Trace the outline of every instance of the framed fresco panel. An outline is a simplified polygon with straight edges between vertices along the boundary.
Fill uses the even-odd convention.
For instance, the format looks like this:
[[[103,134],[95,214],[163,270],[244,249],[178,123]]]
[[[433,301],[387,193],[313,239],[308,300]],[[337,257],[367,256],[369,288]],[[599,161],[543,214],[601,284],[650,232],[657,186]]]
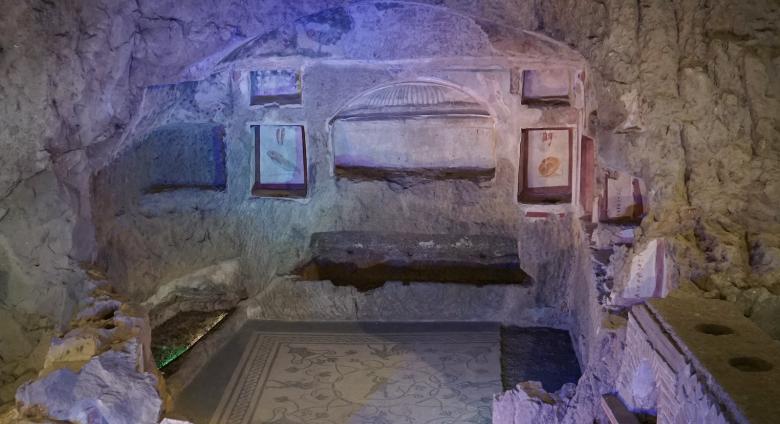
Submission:
[[[523,135],[520,176],[518,187],[518,201],[526,203],[553,203],[570,202],[572,193],[572,130],[568,128],[541,128],[523,130]]]
[[[646,200],[647,189],[643,180],[627,173],[617,170],[609,169],[605,171],[604,190],[600,207],[600,221],[604,222],[625,223],[639,223],[648,211],[648,206]]]
[[[301,104],[301,73],[297,70],[280,69],[278,70],[265,70],[251,71],[250,74],[251,105],[258,105],[275,103],[280,105],[289,104]]]
[[[306,152],[303,127],[295,125],[259,125],[253,126],[255,138],[255,180],[252,194],[260,196],[289,197],[305,197],[307,192],[307,167]]]

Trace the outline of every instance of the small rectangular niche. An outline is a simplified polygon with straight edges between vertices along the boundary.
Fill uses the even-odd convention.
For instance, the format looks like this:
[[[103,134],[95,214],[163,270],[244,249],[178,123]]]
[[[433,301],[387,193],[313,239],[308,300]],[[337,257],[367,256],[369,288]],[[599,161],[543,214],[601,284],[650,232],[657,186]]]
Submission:
[[[572,171],[573,167],[572,146],[572,130],[568,128],[541,128],[523,130],[518,187],[518,201],[522,203],[542,204],[571,202],[572,190]]]
[[[356,287],[360,292],[377,288],[389,281],[474,284],[478,286],[492,284],[507,284],[530,285],[533,279],[520,268],[516,239],[497,235],[429,234],[344,231],[312,233],[310,247],[311,259],[299,267],[296,272],[306,280],[329,280],[336,285],[346,285]]]
[[[125,160],[129,167],[128,172],[138,173],[145,179],[144,190],[145,194],[179,190],[206,190],[221,191],[226,188],[225,130],[223,126],[210,123],[183,122],[165,125],[150,131]]]
[[[567,106],[571,105],[571,83],[569,70],[564,68],[555,68],[551,69],[527,70],[522,71],[522,104],[532,106]],[[517,87],[517,83],[512,84]]]
[[[301,95],[302,91],[301,74],[299,70],[289,69],[276,69],[272,70],[259,70],[250,72],[250,92],[251,94],[250,105],[279,104],[277,105],[301,104]]]
[[[307,193],[307,165],[305,139],[303,126],[293,125],[257,125],[252,127],[254,131],[255,141],[255,179],[252,191],[252,195],[267,197],[305,197]]]

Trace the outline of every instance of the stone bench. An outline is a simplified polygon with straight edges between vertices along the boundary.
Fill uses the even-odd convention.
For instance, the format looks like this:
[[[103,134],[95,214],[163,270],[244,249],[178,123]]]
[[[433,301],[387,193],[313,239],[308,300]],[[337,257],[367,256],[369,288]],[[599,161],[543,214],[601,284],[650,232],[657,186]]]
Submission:
[[[417,282],[443,282],[481,285],[492,284],[529,284],[532,279],[521,269],[517,249],[517,241],[513,238],[491,235],[469,235],[390,233],[342,231],[317,233],[312,235],[310,245],[311,259],[297,271],[305,280],[329,280],[338,285],[351,285],[363,291],[378,287],[388,281]]]

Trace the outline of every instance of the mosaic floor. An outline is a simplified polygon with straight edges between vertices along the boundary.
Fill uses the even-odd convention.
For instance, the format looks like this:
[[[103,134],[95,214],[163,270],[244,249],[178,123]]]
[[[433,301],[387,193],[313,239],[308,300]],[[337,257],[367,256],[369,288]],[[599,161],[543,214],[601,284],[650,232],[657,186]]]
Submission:
[[[498,326],[487,324],[370,324],[363,323],[313,324],[265,323],[248,324],[227,347],[211,361],[177,402],[177,409],[186,410],[190,419],[214,424],[231,423],[339,424],[348,423],[490,423],[492,395],[501,391],[500,360],[500,334]]]

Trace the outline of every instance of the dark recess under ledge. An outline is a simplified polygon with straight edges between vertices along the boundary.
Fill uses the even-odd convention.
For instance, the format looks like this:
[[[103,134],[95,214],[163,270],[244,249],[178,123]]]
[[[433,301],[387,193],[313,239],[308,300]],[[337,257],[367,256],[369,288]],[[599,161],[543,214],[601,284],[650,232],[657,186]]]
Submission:
[[[405,186],[409,186],[418,183],[427,183],[438,180],[462,180],[483,183],[491,181],[495,176],[495,168],[426,168],[404,169],[350,166],[336,166],[336,177],[357,181],[370,181],[374,180],[394,182]]]
[[[312,259],[297,269],[296,274],[301,275],[304,280],[330,280],[333,284],[353,286],[362,291],[370,290],[382,286],[386,281],[460,283],[477,285],[496,284],[528,284],[532,279],[520,268],[516,240],[508,237],[489,235],[464,235],[358,232],[344,231],[336,232],[316,233],[312,235],[311,244]]]

